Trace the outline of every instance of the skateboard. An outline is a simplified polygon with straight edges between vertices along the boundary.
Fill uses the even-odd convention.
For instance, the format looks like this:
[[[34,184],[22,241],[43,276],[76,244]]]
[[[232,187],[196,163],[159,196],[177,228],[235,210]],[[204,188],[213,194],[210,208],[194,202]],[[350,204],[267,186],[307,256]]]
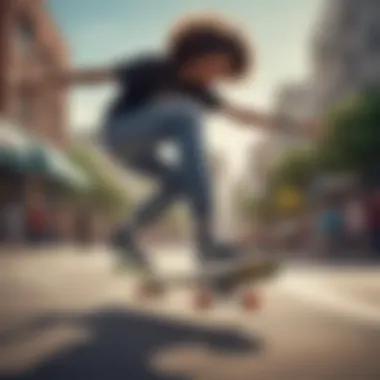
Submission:
[[[172,289],[184,288],[190,290],[192,306],[197,310],[203,310],[212,309],[217,303],[232,299],[238,302],[239,306],[245,310],[259,310],[262,306],[263,298],[258,286],[261,282],[274,278],[279,270],[279,265],[271,261],[261,261],[257,260],[248,260],[237,265],[225,267],[216,267],[188,275],[167,276],[159,275],[141,276],[137,275],[137,282],[135,290],[135,295],[139,301],[145,301],[161,299],[165,297]]]

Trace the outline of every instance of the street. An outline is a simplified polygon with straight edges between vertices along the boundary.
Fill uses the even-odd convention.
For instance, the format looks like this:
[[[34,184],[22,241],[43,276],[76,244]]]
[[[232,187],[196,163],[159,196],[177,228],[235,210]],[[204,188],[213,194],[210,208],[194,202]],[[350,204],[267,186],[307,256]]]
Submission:
[[[84,252],[69,249],[61,251],[4,254],[0,255],[0,378],[10,380],[85,379],[106,380],[139,379],[189,379],[204,380],[223,379],[246,380],[254,379],[329,380],[376,380],[380,378],[380,268],[346,266],[340,269],[323,266],[312,267],[289,265],[275,281],[263,285],[265,308],[255,313],[242,312],[233,302],[219,305],[215,310],[200,313],[193,310],[186,290],[173,290],[166,299],[146,304],[138,304],[131,295],[132,283],[128,278],[115,274],[111,257],[102,249]],[[191,259],[184,248],[158,251],[155,260],[158,268],[169,270],[184,270],[191,265]]]

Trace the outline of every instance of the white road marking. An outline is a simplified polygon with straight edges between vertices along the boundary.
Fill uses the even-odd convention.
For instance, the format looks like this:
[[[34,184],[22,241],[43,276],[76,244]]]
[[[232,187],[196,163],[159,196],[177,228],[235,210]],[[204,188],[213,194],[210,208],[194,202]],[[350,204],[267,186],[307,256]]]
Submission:
[[[289,274],[282,279],[277,285],[279,289],[285,291],[301,300],[328,312],[332,312],[350,320],[380,327],[380,307],[378,307],[361,302],[347,296],[343,296],[330,287],[324,285],[321,279],[294,274]]]

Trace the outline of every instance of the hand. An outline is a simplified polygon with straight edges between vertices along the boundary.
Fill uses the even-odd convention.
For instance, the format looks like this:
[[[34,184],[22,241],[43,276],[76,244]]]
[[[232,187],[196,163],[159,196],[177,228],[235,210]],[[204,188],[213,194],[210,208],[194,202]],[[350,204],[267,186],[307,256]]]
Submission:
[[[272,124],[272,118],[268,115],[262,112],[250,109],[245,109],[237,107],[231,105],[227,105],[223,110],[224,114],[233,120],[240,123],[247,125],[257,126],[262,127],[266,127]]]

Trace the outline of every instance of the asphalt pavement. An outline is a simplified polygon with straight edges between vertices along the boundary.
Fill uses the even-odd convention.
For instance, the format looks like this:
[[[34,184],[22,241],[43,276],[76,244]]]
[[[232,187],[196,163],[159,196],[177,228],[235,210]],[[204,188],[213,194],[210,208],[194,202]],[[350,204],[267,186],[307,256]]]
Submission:
[[[112,257],[102,249],[87,252],[71,249],[42,252],[4,253],[0,254],[0,378],[10,380],[112,380],[139,379],[143,380],[178,379],[211,380],[215,379],[248,380],[373,380],[380,380],[380,268],[347,266],[340,269],[327,266],[306,266],[288,265],[277,279],[261,286],[264,303],[263,309],[254,313],[244,312],[233,300],[219,305],[213,310],[200,313],[192,308],[191,295],[187,289],[175,289],[164,299],[148,303],[137,301],[133,292],[133,279],[114,274]],[[159,270],[186,271],[192,264],[191,256],[182,247],[161,250],[154,257]]]

